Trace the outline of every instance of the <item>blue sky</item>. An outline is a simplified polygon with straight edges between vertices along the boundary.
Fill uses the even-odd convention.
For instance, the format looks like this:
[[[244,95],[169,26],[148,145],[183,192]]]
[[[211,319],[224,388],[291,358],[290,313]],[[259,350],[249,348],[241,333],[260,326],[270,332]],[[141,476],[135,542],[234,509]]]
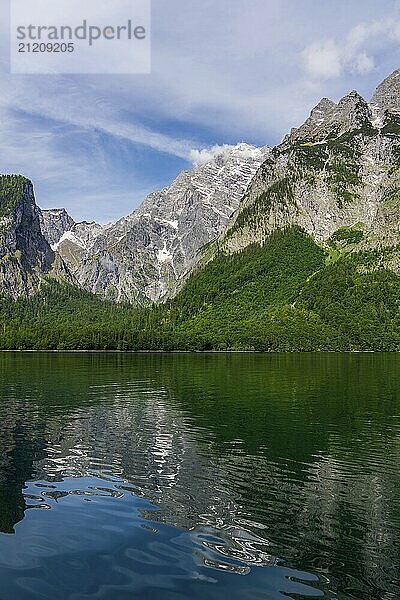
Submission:
[[[0,172],[20,172],[34,180],[38,204],[45,208],[65,206],[74,218],[107,222],[131,212],[147,194],[166,185],[182,170],[212,154],[214,146],[244,141],[259,145],[276,145],[290,129],[303,121],[323,95],[336,100],[355,88],[368,100],[378,83],[400,65],[400,2],[396,0],[222,0],[152,0],[152,74],[120,76],[113,75],[39,76],[10,75],[8,61],[8,0],[0,0],[0,75]]]

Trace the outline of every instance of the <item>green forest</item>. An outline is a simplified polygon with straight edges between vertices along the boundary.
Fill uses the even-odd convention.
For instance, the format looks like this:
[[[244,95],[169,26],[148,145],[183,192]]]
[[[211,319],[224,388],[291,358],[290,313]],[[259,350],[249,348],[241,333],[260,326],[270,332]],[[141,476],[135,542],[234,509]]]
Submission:
[[[363,234],[355,230],[338,230],[328,249],[323,249],[298,227],[274,233],[262,246],[254,245],[232,255],[220,254],[204,268],[193,274],[181,291],[173,300],[146,308],[106,301],[95,295],[48,277],[34,297],[15,300],[3,297],[0,301],[0,349],[42,349],[203,351],[208,350],[301,351],[323,351],[364,350],[391,351],[400,349],[400,277],[384,267],[388,253],[398,252],[398,248],[357,253],[355,245]]]

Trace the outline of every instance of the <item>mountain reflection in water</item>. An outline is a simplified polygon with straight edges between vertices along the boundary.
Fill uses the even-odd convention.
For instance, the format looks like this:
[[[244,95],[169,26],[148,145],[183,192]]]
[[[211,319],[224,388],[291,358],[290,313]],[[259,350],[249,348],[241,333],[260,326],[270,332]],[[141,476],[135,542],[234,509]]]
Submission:
[[[64,582],[64,598],[129,598],[134,590],[141,597],[163,598],[200,597],[264,598],[305,597],[393,599],[399,597],[400,541],[399,471],[400,447],[400,358],[395,355],[288,355],[216,354],[193,355],[69,353],[0,353],[0,529],[5,535],[0,535],[0,579],[9,595],[23,599],[54,597],[58,579]]]

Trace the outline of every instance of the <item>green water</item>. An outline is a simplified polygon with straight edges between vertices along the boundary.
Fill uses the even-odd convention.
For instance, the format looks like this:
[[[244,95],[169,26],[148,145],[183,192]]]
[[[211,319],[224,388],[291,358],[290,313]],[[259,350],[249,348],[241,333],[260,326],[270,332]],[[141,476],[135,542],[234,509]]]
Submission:
[[[320,598],[391,600],[400,599],[400,356],[385,354],[312,354],[308,355],[206,354],[193,355],[70,353],[0,353],[0,600],[175,599],[249,599]]]

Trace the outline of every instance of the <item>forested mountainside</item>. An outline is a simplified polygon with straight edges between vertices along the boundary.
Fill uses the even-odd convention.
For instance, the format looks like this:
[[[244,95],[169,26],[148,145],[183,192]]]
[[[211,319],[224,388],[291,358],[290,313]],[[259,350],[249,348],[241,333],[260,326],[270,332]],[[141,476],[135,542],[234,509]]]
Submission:
[[[325,251],[305,232],[295,227],[277,232],[263,245],[254,244],[242,251],[231,255],[221,254],[191,278],[176,298],[153,308],[136,308],[131,305],[104,301],[98,296],[52,279],[42,285],[39,293],[28,299],[3,299],[0,304],[0,348],[158,350],[227,350],[294,351],[329,350],[400,350],[400,276],[381,265],[390,260],[391,249],[351,252],[355,234],[353,230],[341,230],[331,241],[330,251]]]

